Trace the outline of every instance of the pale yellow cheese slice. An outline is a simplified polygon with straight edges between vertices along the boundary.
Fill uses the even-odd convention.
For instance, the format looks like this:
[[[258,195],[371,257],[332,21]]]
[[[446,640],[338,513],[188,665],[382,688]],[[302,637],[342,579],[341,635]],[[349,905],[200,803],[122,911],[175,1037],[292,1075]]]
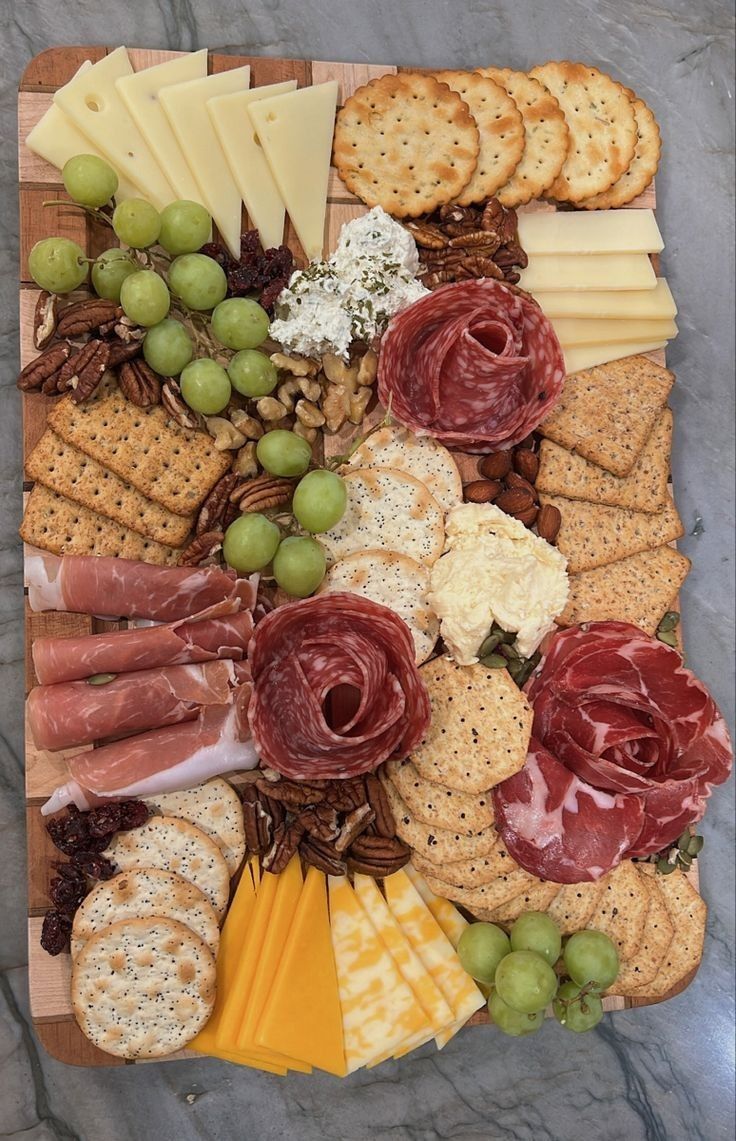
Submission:
[[[554,318],[551,322],[559,340],[563,347],[583,345],[608,344],[625,341],[632,342],[653,342],[673,339],[677,334],[677,326],[673,320],[616,320],[572,317],[570,318]]]
[[[621,342],[604,344],[572,346],[564,350],[565,365],[567,374],[578,372],[615,360],[630,356],[648,353],[665,347],[666,341],[656,342]]]
[[[655,289],[656,275],[648,255],[640,253],[602,253],[604,254],[538,255],[530,255],[528,267],[521,272],[519,286],[535,295],[536,291],[604,290],[610,291]]]
[[[550,319],[575,317],[626,320],[630,319],[647,320],[658,320],[675,319],[677,308],[666,278],[659,277],[654,289],[622,291],[599,290],[550,292],[535,290],[534,296],[544,312]]]
[[[177,197],[117,91],[116,83],[118,79],[132,74],[133,70],[125,48],[119,47],[85,71],[77,74],[54,94],[54,102],[85,136],[89,138],[118,171],[138,188],[139,194],[161,210]]]
[[[262,246],[266,249],[278,246],[283,242],[285,214],[285,205],[257,137],[247,109],[251,103],[296,90],[297,80],[287,80],[280,83],[219,96],[207,101],[207,109],[252,223],[258,231]]]
[[[598,212],[568,211],[547,211],[520,212],[518,218],[519,243],[528,255],[545,254],[641,253],[658,253],[665,247],[652,209],[612,209]]]
[[[431,890],[422,876],[410,862],[404,870],[440,927],[452,945],[456,950],[463,931],[468,925],[467,921],[450,901],[438,896]]]

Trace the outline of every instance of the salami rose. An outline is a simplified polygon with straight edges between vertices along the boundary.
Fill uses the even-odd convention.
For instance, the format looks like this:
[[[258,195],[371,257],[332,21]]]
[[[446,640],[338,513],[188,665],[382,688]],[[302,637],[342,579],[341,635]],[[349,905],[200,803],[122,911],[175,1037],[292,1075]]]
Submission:
[[[403,620],[390,609],[355,594],[334,592],[279,607],[258,623],[248,649],[254,687],[249,716],[254,745],[264,764],[293,779],[346,778],[369,772],[391,756],[405,756],[422,740],[430,720],[430,707],[427,692],[416,667],[412,635]]]
[[[476,452],[513,446],[525,438],[551,410],[561,394],[565,373],[562,349],[551,324],[531,297],[517,292],[490,278],[446,284],[410,306],[392,319],[381,343],[378,372],[380,399],[398,421],[420,435],[429,434],[446,445]]]

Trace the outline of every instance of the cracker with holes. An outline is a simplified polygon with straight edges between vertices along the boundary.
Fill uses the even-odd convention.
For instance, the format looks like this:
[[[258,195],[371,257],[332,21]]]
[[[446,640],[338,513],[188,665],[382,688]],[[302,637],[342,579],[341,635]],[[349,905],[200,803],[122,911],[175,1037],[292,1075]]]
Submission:
[[[436,825],[462,834],[473,835],[495,824],[495,815],[490,793],[470,793],[446,787],[423,778],[409,758],[388,761],[385,767],[386,773],[416,819],[425,824]]]
[[[621,961],[627,962],[637,954],[644,934],[650,903],[650,891],[648,883],[639,876],[636,865],[630,860],[624,860],[602,878],[603,889],[596,908],[588,920],[588,927],[604,932],[615,944]]]
[[[435,73],[435,78],[457,92],[467,105],[476,122],[480,135],[480,147],[476,169],[456,201],[463,206],[482,203],[504,185],[517,167],[524,151],[524,127],[521,114],[514,101],[503,87],[490,78],[479,73],[449,70]]]
[[[412,862],[420,873],[442,877],[445,882],[456,886],[479,885],[491,882],[499,876],[518,866],[506,849],[498,835],[496,843],[490,851],[475,857],[444,861],[439,869],[436,865],[417,852],[412,852]]]
[[[644,101],[631,94],[637,128],[637,140],[634,156],[629,166],[609,190],[583,201],[580,205],[588,209],[607,209],[625,206],[636,198],[649,186],[658,168],[661,152],[661,136],[654,114]]]
[[[707,905],[688,878],[679,868],[665,875],[656,872],[655,865],[648,863],[639,863],[638,870],[641,877],[647,878],[653,892],[658,892],[665,905],[673,934],[657,963],[656,973],[650,981],[630,990],[632,995],[650,998],[663,998],[675,987],[682,985],[697,968],[702,957],[707,911]],[[663,938],[658,938],[652,929],[647,933],[645,928],[645,936],[652,940],[651,954],[657,956]]]
[[[472,836],[422,823],[415,818],[389,778],[384,773],[381,779],[396,827],[397,835],[418,854],[431,864],[439,868],[454,860],[473,860],[492,852],[498,842],[498,834],[494,827],[489,827]]]
[[[654,864],[641,863],[637,865],[637,873],[644,878],[649,891],[650,903],[640,946],[633,957],[620,965],[619,974],[607,993],[628,996],[641,992],[650,994],[650,987],[656,990],[658,972],[675,934],[675,929],[659,885],[664,878],[656,873]],[[646,869],[651,869],[653,874],[648,874]]]
[[[479,130],[467,105],[458,94],[429,75],[403,73],[382,75],[356,90],[338,112],[334,140],[333,160],[341,179],[350,190],[370,206],[379,205],[395,217],[416,217],[460,196],[476,170],[480,148]]]
[[[569,150],[559,175],[547,192],[548,196],[559,201],[578,203],[609,190],[627,170],[634,157],[637,140],[637,124],[633,105],[625,88],[597,68],[581,63],[565,61],[551,61],[531,70],[529,74],[543,84],[557,100],[565,116],[570,133]]]

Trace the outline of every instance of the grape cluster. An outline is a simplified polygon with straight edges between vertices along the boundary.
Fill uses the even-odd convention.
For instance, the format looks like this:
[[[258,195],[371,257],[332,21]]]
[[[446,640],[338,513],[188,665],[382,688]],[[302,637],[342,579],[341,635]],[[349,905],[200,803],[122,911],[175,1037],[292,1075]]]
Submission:
[[[597,930],[583,930],[570,936],[563,947],[559,929],[547,914],[531,911],[519,916],[507,933],[495,924],[483,922],[472,923],[464,930],[458,945],[458,952],[463,968],[482,985],[489,987],[488,1009],[494,1023],[505,1034],[516,1037],[537,1032],[544,1021],[544,1010],[551,1002],[556,1020],[568,1030],[578,1033],[593,1029],[603,1016],[601,993],[613,983],[618,975],[619,961],[615,945],[607,935]]]

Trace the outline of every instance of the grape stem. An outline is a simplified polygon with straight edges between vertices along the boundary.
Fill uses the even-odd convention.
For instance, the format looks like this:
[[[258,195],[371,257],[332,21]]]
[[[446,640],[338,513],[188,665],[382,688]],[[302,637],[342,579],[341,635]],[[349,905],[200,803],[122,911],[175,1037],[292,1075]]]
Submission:
[[[331,457],[327,465],[328,469],[333,470],[342,465],[349,462],[353,455],[363,443],[369,439],[373,434],[382,428],[389,427],[393,424],[390,408],[391,406],[392,394],[389,395],[389,406],[383,418],[367,432],[355,438],[348,451],[343,454]]]
[[[594,979],[579,989],[579,993],[572,998],[567,999],[557,996],[555,1000],[566,1008],[578,1003],[583,1013],[588,1013],[589,1007],[585,1000],[589,994],[594,994],[598,992],[600,988]]]
[[[55,206],[65,206],[73,209],[77,209],[81,210],[95,220],[105,224],[112,228],[112,222],[109,216],[100,210],[67,200],[47,200],[42,203],[42,207]]]

